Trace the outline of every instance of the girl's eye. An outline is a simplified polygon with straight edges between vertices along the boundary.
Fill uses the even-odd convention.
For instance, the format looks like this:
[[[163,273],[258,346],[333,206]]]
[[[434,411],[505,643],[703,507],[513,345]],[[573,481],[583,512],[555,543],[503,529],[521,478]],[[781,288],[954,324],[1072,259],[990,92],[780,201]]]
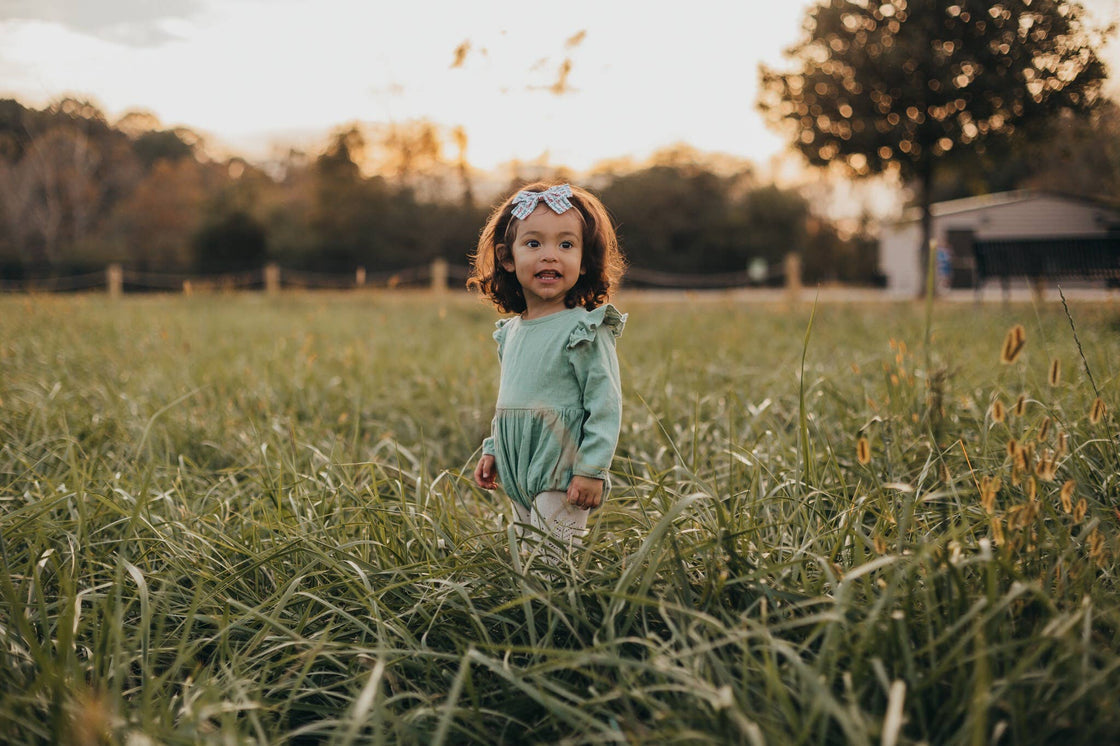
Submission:
[[[569,249],[573,247],[573,243],[570,241],[565,241],[561,243],[561,248]]]
[[[539,241],[535,240],[530,240],[526,242],[526,246],[530,248],[536,248],[540,245]]]

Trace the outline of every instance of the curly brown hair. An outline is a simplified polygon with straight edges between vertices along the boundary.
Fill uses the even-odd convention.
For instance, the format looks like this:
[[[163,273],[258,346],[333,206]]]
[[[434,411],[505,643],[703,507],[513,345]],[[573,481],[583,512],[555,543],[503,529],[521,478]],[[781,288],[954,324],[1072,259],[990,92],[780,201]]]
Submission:
[[[579,214],[583,228],[582,267],[584,272],[565,297],[565,305],[569,308],[580,306],[592,310],[605,302],[618,285],[626,266],[613,223],[606,209],[598,198],[583,188],[571,186],[572,195],[570,201]],[[526,311],[526,301],[515,273],[504,268],[501,263],[511,258],[510,248],[514,243],[521,220],[513,217],[514,198],[519,191],[542,192],[558,183],[540,181],[525,186],[511,194],[493,210],[482,230],[476,252],[471,255],[471,274],[467,282],[467,288],[479,291],[503,312],[520,313]]]

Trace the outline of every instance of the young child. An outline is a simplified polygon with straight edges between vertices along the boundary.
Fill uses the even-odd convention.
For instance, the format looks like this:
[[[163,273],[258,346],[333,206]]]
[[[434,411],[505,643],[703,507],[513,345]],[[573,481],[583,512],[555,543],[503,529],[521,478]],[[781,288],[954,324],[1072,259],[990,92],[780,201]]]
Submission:
[[[503,312],[519,314],[499,321],[495,334],[502,371],[492,431],[473,475],[477,484],[488,491],[501,484],[514,503],[518,522],[566,546],[579,545],[591,509],[599,506],[609,490],[609,471],[621,426],[621,392],[615,340],[622,332],[627,317],[606,301],[626,266],[609,216],[598,198],[578,187],[535,183],[509,197],[492,213],[481,234],[468,287],[479,290]]]

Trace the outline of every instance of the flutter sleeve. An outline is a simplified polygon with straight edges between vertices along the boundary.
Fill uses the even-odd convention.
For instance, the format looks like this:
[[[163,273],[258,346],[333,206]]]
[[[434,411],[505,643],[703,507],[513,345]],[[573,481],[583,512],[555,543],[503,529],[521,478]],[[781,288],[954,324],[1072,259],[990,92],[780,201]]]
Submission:
[[[622,333],[627,317],[609,303],[590,312],[571,333],[568,345],[569,359],[582,390],[582,400],[585,413],[581,438],[573,471],[575,475],[607,480],[617,443],[621,426],[621,384],[616,349],[616,340]]]
[[[504,349],[504,345],[508,329],[507,325],[511,318],[503,318],[495,324],[496,328],[492,335],[498,347],[498,352],[499,362],[501,362]],[[485,438],[482,445],[482,453],[485,455],[496,455],[496,451],[495,442],[493,434],[494,430],[494,422],[492,421],[491,435]]]

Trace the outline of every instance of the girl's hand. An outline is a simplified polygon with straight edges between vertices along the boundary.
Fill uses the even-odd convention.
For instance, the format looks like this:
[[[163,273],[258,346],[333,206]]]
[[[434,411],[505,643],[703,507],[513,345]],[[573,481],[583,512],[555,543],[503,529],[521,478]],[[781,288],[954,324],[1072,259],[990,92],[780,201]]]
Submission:
[[[567,498],[569,503],[587,510],[597,507],[601,504],[604,484],[604,480],[576,475],[572,477],[567,492]]]
[[[496,460],[493,455],[486,454],[481,457],[474,472],[474,478],[477,484],[484,489],[491,490],[497,488]]]

